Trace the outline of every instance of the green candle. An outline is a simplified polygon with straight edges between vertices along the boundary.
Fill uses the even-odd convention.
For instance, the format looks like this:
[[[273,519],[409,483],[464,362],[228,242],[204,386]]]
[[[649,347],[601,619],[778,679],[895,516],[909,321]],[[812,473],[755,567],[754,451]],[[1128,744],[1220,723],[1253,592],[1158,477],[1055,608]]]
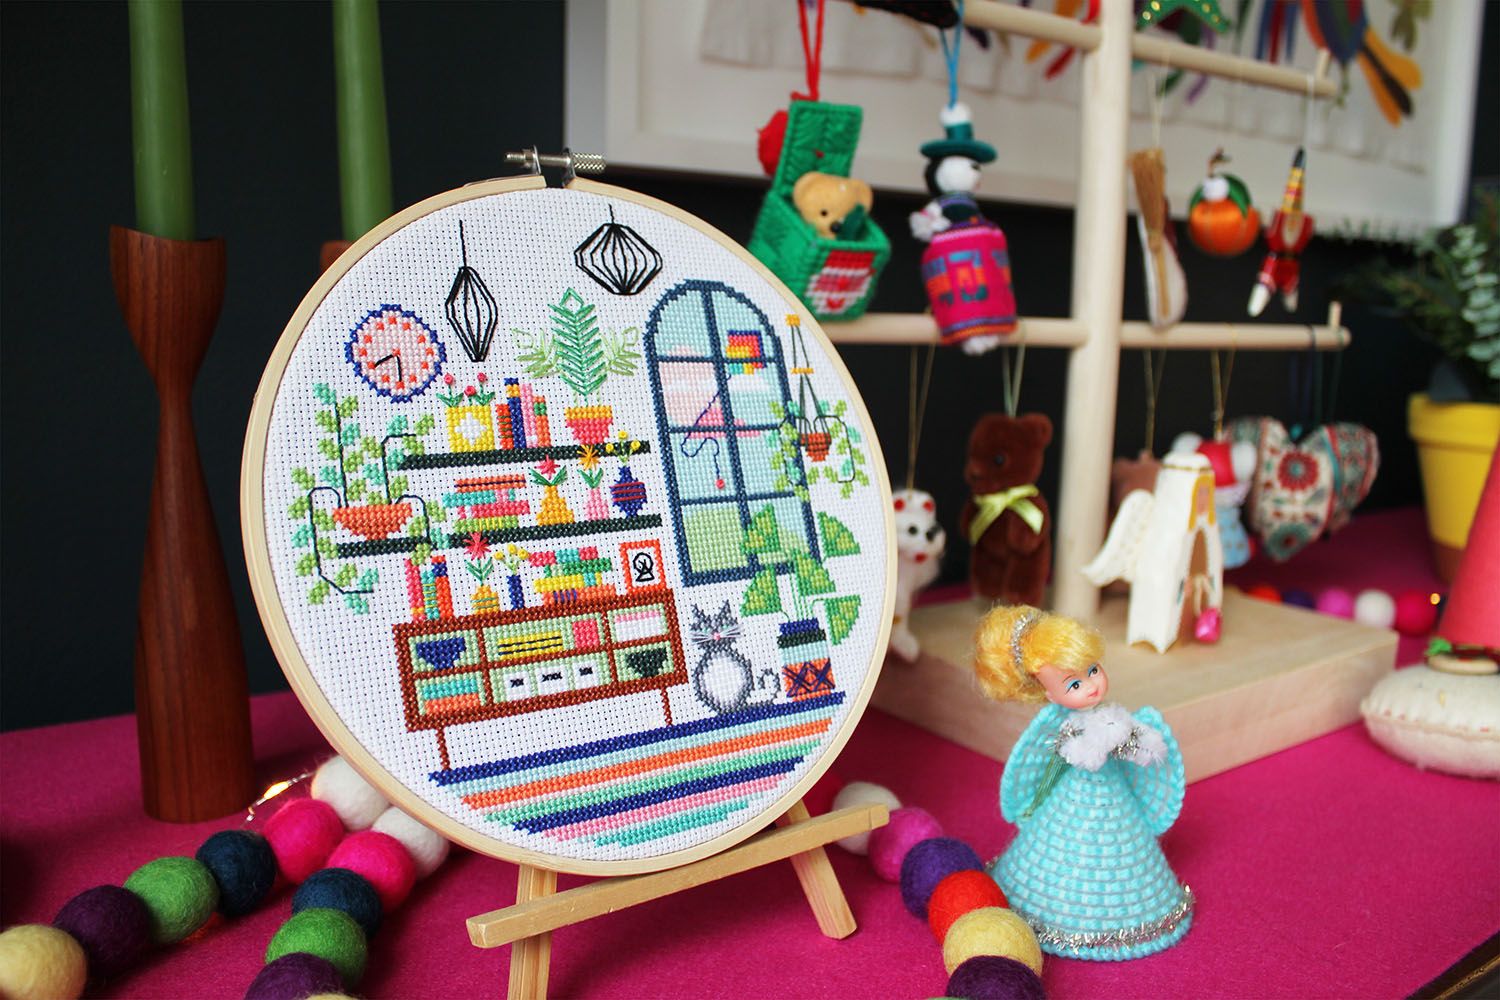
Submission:
[[[333,16],[343,230],[346,240],[354,241],[392,213],[392,200],[388,136],[381,56],[378,13],[375,0],[332,0]]]
[[[130,0],[128,6],[130,35],[134,160],[137,227],[148,234],[179,240],[195,239],[188,105],[181,0]]]

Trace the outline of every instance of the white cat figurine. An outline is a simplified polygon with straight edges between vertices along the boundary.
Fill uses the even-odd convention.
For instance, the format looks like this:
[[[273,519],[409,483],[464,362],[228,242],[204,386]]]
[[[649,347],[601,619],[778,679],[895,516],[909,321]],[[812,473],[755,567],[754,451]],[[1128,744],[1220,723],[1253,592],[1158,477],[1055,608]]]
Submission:
[[[914,596],[938,577],[946,543],[946,534],[936,520],[934,498],[921,490],[902,490],[893,493],[898,561],[894,616],[889,645],[890,650],[905,661],[914,662],[920,654],[919,642],[909,627],[909,616]]]

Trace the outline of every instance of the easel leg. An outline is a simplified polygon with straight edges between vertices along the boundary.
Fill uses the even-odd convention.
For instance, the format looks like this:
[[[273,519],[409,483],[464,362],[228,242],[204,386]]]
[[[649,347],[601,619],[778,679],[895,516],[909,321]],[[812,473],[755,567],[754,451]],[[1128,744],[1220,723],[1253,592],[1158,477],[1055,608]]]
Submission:
[[[546,1000],[550,959],[551,931],[515,941],[512,945],[508,1000]],[[524,865],[519,866],[516,899],[518,905],[539,898],[553,895],[556,891],[556,872]]]
[[[839,939],[849,936],[857,929],[857,924],[824,847],[820,846],[791,856],[790,860],[822,933],[831,938]],[[776,822],[780,826],[807,821],[811,816],[804,803],[800,800]]]

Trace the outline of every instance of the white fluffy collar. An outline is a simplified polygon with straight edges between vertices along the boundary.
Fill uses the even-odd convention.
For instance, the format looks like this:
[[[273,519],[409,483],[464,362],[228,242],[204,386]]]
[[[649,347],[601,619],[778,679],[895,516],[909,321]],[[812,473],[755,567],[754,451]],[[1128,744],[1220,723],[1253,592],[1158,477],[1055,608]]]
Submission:
[[[1124,706],[1117,703],[1104,703],[1092,709],[1069,712],[1059,732],[1058,753],[1068,764],[1096,772],[1112,755],[1139,765],[1155,763],[1165,758],[1165,742],[1159,733],[1135,719]]]

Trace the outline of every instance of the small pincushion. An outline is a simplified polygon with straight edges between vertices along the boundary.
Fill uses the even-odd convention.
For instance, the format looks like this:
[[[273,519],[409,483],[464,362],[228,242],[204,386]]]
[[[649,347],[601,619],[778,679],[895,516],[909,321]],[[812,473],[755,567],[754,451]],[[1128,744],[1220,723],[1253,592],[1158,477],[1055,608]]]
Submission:
[[[968,1000],[1045,1000],[1045,991],[1037,973],[1020,961],[995,955],[980,955],[966,960],[954,970],[949,980],[946,992],[949,997],[962,997]]]
[[[267,821],[263,832],[275,855],[280,872],[291,883],[300,883],[323,865],[344,835],[344,826],[335,810],[325,802],[310,798],[290,801],[283,806]]]
[[[940,837],[919,842],[907,854],[902,863],[900,881],[903,902],[908,911],[918,918],[927,919],[930,897],[941,882],[955,872],[967,870],[983,870],[982,861],[970,846],[957,839]]]
[[[252,982],[245,995],[245,1000],[289,1000],[344,989],[338,969],[328,960],[306,952],[296,951],[285,954],[266,964]]]
[[[217,884],[209,870],[197,859],[182,857],[162,857],[147,863],[131,874],[124,884],[125,889],[139,896],[150,914],[152,939],[158,944],[170,944],[181,940],[201,927],[212,915],[218,903],[219,892]]]
[[[347,914],[359,924],[368,937],[373,936],[381,921],[383,910],[379,896],[373,886],[363,876],[344,868],[325,868],[313,874],[295,892],[292,902],[292,913],[299,913],[304,910],[318,908],[338,910]]]
[[[268,964],[295,953],[305,953],[325,960],[337,970],[342,982],[338,984],[329,984],[329,988],[353,987],[362,976],[367,958],[367,944],[364,932],[354,920],[345,913],[329,909],[309,909],[293,915],[276,933],[268,946],[265,957]]]
[[[83,891],[67,902],[54,918],[53,925],[76,939],[83,948],[92,974],[99,978],[111,978],[133,966],[152,945],[150,913],[139,896],[119,886],[103,885]]]
[[[311,797],[330,804],[346,828],[354,831],[368,829],[389,806],[387,799],[355,770],[343,756],[335,756],[319,767],[311,782]]]
[[[928,901],[927,912],[929,924],[936,939],[940,944],[953,923],[967,912],[988,907],[1007,907],[1007,901],[998,885],[987,872],[975,870],[964,870],[949,875],[937,885]]]
[[[82,993],[88,976],[87,961],[83,948],[68,933],[48,925],[30,924],[11,927],[0,934],[0,996],[10,1000],[76,1000]]]
[[[969,912],[956,920],[945,935],[942,949],[945,966],[950,975],[963,963],[976,956],[1007,956],[1022,962],[1039,975],[1042,968],[1042,954],[1035,935],[1023,919],[1008,908],[986,907]]]
[[[868,847],[868,855],[873,869],[878,876],[890,882],[900,882],[903,861],[912,848],[923,841],[943,836],[943,831],[938,821],[927,811],[916,807],[906,807],[892,811],[887,825],[871,831]]]
[[[352,834],[343,840],[327,859],[327,867],[348,869],[364,877],[379,895],[383,910],[388,913],[399,907],[411,890],[416,879],[416,868],[412,857],[400,842],[387,834],[369,830]]]
[[[200,846],[195,856],[211,873],[219,889],[218,911],[229,917],[244,915],[259,906],[271,891],[277,875],[277,862],[275,854],[264,837],[251,831],[230,829],[215,833]]]

